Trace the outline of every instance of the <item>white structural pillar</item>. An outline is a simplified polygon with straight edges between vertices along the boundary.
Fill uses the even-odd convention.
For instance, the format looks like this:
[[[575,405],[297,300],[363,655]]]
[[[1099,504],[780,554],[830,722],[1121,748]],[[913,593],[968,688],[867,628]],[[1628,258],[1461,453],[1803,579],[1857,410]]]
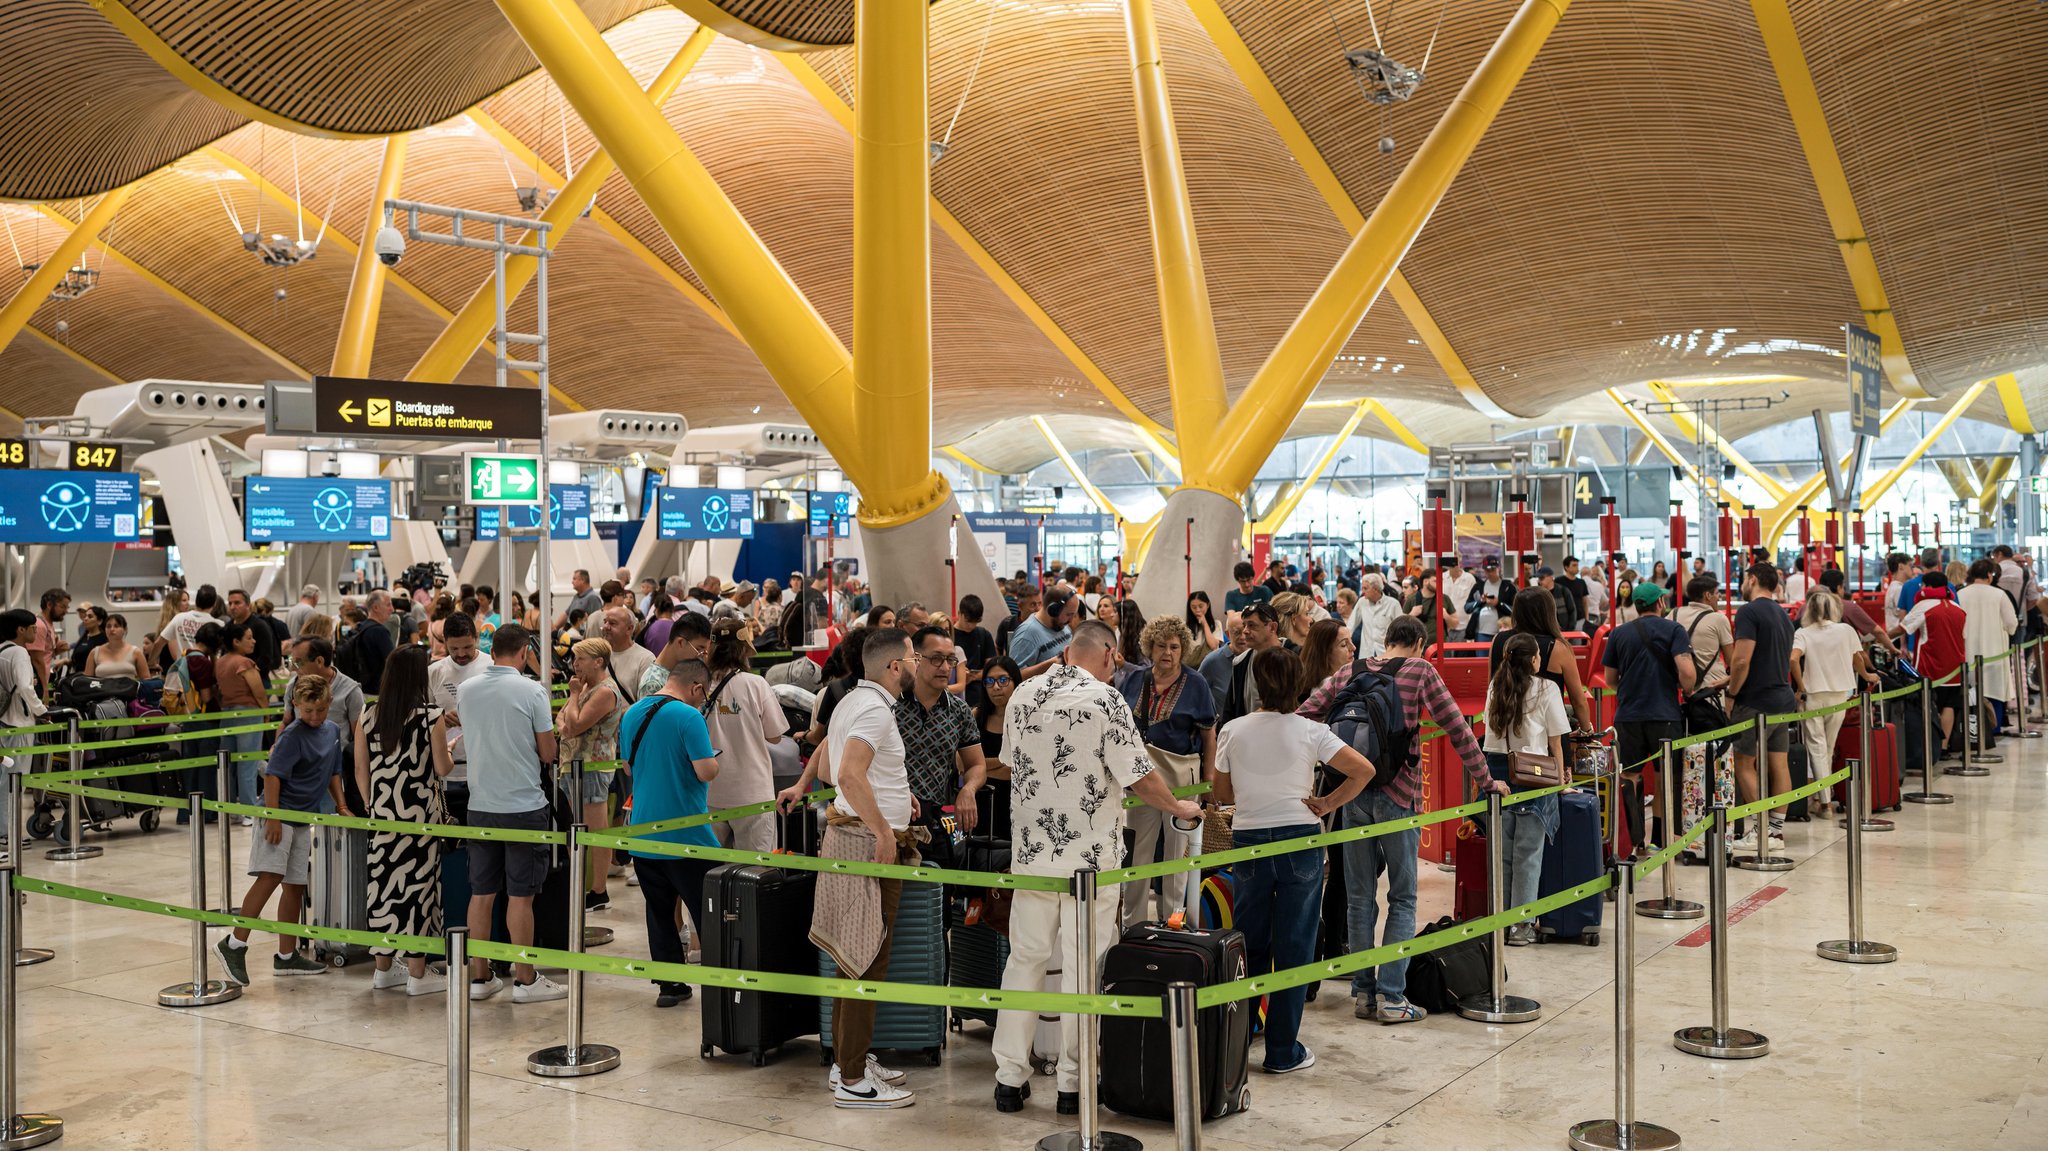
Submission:
[[[945,561],[953,554],[953,525],[958,524],[957,596],[977,595],[984,605],[984,622],[991,627],[1002,618],[1002,596],[994,574],[983,559],[954,493],[948,493],[938,506],[913,520],[886,526],[860,524],[864,561],[875,604],[899,605],[917,601],[932,610],[945,609],[956,591],[955,578]]]
[[[1245,520],[1242,506],[1233,499],[1210,490],[1184,487],[1170,495],[1144,558],[1134,598],[1147,619],[1157,619],[1163,613],[1182,618],[1191,579],[1193,589],[1207,592],[1220,623],[1225,593],[1236,585],[1230,573],[1240,555]]]
[[[210,440],[200,439],[156,449],[137,457],[137,467],[155,476],[172,526],[188,586],[195,589],[206,583],[223,590],[238,585],[227,553],[249,548],[224,474]]]

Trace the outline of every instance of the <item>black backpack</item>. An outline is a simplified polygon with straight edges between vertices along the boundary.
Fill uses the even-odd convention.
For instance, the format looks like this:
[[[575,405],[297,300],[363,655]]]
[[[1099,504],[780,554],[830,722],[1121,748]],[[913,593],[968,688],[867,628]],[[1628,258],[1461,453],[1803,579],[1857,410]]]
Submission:
[[[360,647],[366,628],[378,625],[367,621],[359,625],[335,649],[333,667],[359,684],[366,684],[365,667]]]
[[[1481,937],[1466,940],[1417,956],[1410,960],[1406,990],[1408,1000],[1428,1011],[1439,1014],[1454,1014],[1461,999],[1487,993],[1492,986],[1490,954],[1487,939]],[[1416,935],[1417,940],[1455,926],[1456,920],[1446,917],[1422,928]]]
[[[1354,665],[1352,675],[1334,699],[1328,717],[1328,725],[1345,743],[1365,756],[1376,768],[1365,790],[1380,790],[1408,768],[1416,729],[1407,726],[1404,707],[1394,679],[1405,659],[1397,658],[1386,661],[1378,671],[1368,669],[1363,659]]]

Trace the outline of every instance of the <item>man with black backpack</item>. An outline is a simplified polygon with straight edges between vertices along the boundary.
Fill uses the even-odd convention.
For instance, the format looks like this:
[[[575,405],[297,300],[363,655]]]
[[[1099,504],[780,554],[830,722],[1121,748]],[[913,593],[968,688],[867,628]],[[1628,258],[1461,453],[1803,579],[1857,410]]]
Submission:
[[[1424,710],[1442,730],[1474,790],[1508,794],[1508,784],[1493,780],[1478,742],[1437,670],[1421,655],[1430,636],[1423,621],[1406,615],[1389,624],[1384,658],[1360,660],[1330,677],[1296,712],[1329,723],[1338,735],[1375,765],[1377,771],[1365,790],[1342,809],[1342,827],[1357,827],[1413,817],[1421,812],[1420,725]],[[1412,828],[1344,844],[1344,872],[1348,911],[1347,938],[1353,951],[1372,947],[1379,914],[1376,888],[1382,871],[1389,879],[1387,922],[1380,943],[1388,946],[1414,937],[1420,829]],[[1427,1011],[1406,999],[1408,961],[1404,959],[1354,973],[1352,981],[1356,1018],[1396,1024],[1424,1019]]]

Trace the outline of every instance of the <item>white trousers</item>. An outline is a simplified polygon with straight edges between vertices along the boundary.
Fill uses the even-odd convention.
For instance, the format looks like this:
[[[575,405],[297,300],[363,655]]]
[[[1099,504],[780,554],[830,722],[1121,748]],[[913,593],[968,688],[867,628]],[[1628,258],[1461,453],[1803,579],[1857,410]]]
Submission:
[[[1007,991],[1040,991],[1050,963],[1056,940],[1078,941],[1077,902],[1069,895],[1035,891],[1017,891],[1013,901],[1010,925],[1010,952],[1001,987]],[[998,1083],[1022,1087],[1031,1078],[1033,1038],[1040,1016],[1034,1011],[1000,1010],[992,1044]],[[1114,899],[1097,898],[1095,908],[1095,955],[1085,967],[1090,976],[1084,980],[1075,978],[1084,967],[1073,954],[1059,957],[1061,993],[1099,993],[1102,956],[1117,937],[1117,903]],[[1071,1092],[1080,1090],[1078,1017],[1062,1014],[1060,1051],[1057,1062],[1057,1090]]]
[[[720,843],[732,849],[768,853],[776,849],[776,815],[765,813],[711,824]],[[801,844],[788,845],[791,850],[799,850]]]
[[[1200,872],[1191,871],[1162,878],[1160,900],[1164,905],[1153,915],[1154,894],[1151,881],[1119,885],[1123,906],[1120,924],[1126,929],[1141,922],[1166,920],[1172,913],[1196,906],[1200,881]],[[1141,866],[1163,859],[1179,859],[1188,856],[1193,833],[1175,830],[1169,816],[1155,807],[1144,805],[1126,812],[1126,820],[1134,839],[1129,866]],[[1165,846],[1163,857],[1159,847],[1163,835]]]

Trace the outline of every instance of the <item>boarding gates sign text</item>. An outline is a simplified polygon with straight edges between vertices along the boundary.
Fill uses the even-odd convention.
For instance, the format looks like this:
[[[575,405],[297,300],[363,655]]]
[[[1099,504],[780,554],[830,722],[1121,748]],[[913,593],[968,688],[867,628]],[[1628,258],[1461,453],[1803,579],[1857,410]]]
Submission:
[[[528,389],[315,376],[314,381],[315,433],[363,438],[378,437],[459,441],[492,440],[539,440],[541,433],[541,403],[537,392]]]

